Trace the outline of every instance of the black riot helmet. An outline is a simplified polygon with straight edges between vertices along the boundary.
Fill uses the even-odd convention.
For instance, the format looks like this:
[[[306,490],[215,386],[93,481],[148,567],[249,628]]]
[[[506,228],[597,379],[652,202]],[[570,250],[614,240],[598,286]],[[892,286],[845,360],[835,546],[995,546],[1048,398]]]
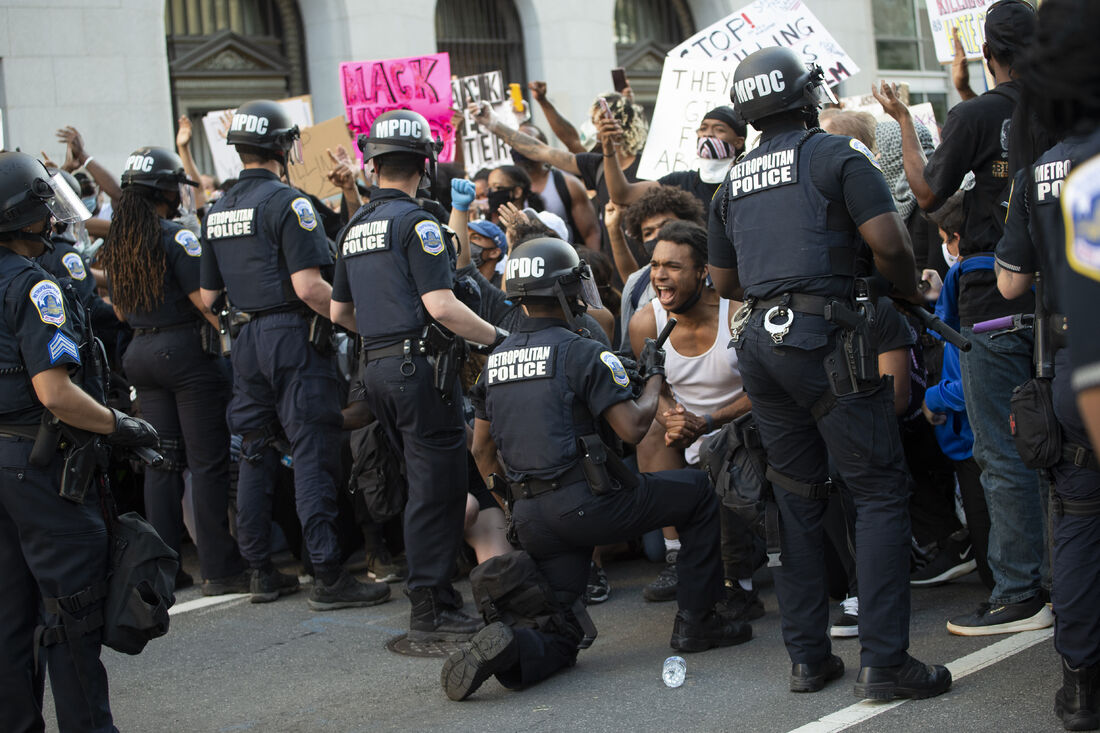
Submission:
[[[359,135],[357,142],[365,161],[389,153],[411,153],[422,155],[434,165],[438,153],[442,148],[442,141],[433,140],[429,122],[420,114],[411,110],[398,109],[386,112],[378,116],[372,123],[369,135]]]
[[[121,187],[125,188],[132,185],[138,185],[165,191],[176,191],[181,185],[197,186],[197,183],[187,178],[181,160],[176,154],[165,148],[146,146],[136,150],[127,158],[121,180]]]
[[[48,243],[48,226],[42,234],[24,234],[19,231],[30,224],[48,219],[51,215],[59,222],[72,223],[85,220],[91,216],[79,197],[59,173],[51,176],[44,165],[39,160],[20,152],[1,152],[0,157],[0,240],[43,238]]]
[[[739,64],[734,73],[734,82],[730,95],[737,113],[743,119],[753,124],[760,119],[783,112],[808,108],[814,110],[826,102],[837,102],[824,80],[824,71],[816,64],[808,66],[790,48],[770,47],[753,52]]]
[[[509,299],[522,303],[527,299],[556,300],[561,306],[571,327],[576,328],[573,317],[584,313],[587,307],[602,308],[602,303],[588,264],[580,259],[575,248],[563,240],[553,237],[540,237],[517,244],[510,252],[505,268],[506,291]]]
[[[298,126],[291,123],[290,119],[283,107],[279,103],[268,100],[254,100],[240,105],[233,114],[229,130],[226,136],[226,142],[231,145],[264,150],[276,154],[285,161],[289,152],[294,162],[301,162],[300,132]]]

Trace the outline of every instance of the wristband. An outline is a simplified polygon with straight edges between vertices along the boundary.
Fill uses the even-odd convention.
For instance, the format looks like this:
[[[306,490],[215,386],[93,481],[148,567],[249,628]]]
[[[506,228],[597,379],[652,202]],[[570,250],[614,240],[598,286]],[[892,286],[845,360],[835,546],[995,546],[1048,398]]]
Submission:
[[[94,156],[86,156],[84,160],[81,164],[80,167],[85,169],[87,165],[94,160]]]
[[[712,432],[715,428],[714,420],[711,414],[705,414],[703,417],[705,421],[706,427],[706,432]]]

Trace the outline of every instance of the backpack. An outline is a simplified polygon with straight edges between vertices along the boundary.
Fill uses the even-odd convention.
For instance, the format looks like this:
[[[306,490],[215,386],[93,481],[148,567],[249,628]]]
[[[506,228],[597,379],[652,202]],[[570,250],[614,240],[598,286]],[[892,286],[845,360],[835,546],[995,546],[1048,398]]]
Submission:
[[[765,525],[766,505],[772,501],[772,486],[766,476],[767,466],[766,457],[752,413],[749,412],[726,424],[720,431],[704,440],[700,449],[700,463],[724,506],[739,516],[761,537],[765,538]]]
[[[353,431],[351,435],[351,448],[354,458],[348,489],[351,494],[359,493],[372,519],[377,523],[381,523],[399,515],[404,509],[407,497],[407,487],[405,479],[403,460],[392,450],[380,422],[375,421],[365,427]]]

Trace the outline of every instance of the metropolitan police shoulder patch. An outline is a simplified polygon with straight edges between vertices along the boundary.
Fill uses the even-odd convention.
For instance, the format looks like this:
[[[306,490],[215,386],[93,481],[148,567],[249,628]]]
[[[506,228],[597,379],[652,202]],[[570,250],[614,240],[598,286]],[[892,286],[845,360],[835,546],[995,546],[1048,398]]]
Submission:
[[[628,387],[630,381],[624,367],[618,357],[610,351],[603,351],[600,355],[600,360],[608,367],[611,372],[613,380],[616,384],[622,387]]]
[[[192,257],[199,257],[202,253],[202,248],[200,242],[194,233],[187,229],[181,229],[174,237],[175,242],[182,246],[187,254]]]
[[[48,280],[42,280],[32,287],[29,294],[30,299],[38,312],[40,320],[44,323],[56,326],[62,326],[66,321],[61,289],[55,282]]]
[[[1066,254],[1068,262],[1075,272],[1100,282],[1100,160],[1094,159],[1073,172],[1066,180],[1061,199],[1063,208],[1066,237]]]
[[[852,137],[849,142],[849,146],[854,150],[864,155],[877,169],[882,170],[881,166],[873,152],[862,142]]]
[[[313,231],[317,226],[317,219],[316,214],[312,205],[308,199],[304,197],[298,197],[290,203],[296,215],[301,228],[308,231]]]
[[[81,281],[85,280],[87,275],[84,263],[80,255],[75,252],[68,252],[62,256],[62,263],[73,279]]]
[[[420,241],[423,251],[433,256],[438,255],[444,251],[444,243],[439,225],[434,221],[424,220],[415,225],[415,231]]]

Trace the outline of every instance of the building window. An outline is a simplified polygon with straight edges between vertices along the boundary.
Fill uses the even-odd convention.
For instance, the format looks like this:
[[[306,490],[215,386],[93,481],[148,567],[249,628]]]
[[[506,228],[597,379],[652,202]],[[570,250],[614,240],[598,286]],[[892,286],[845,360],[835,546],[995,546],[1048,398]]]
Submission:
[[[614,16],[615,39],[618,65],[624,67],[637,101],[650,104],[655,101],[665,57],[668,51],[688,38],[696,31],[689,8],[684,0],[616,0]],[[611,81],[608,73],[607,88],[611,89]]]
[[[878,67],[883,70],[928,71],[940,72],[942,69],[936,58],[935,49],[924,0],[874,0],[872,5]]]
[[[502,71],[505,83],[521,83],[525,90],[527,80],[524,53],[523,31],[513,0],[437,0],[435,24],[438,51],[449,53],[452,76],[468,76],[496,70]]]

